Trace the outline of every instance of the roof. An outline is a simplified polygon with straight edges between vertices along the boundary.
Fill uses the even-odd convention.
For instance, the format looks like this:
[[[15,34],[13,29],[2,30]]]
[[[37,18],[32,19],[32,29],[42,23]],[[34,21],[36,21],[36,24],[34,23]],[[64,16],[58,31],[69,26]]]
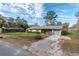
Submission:
[[[46,29],[62,29],[62,26],[32,26],[29,28],[27,29],[35,30]]]

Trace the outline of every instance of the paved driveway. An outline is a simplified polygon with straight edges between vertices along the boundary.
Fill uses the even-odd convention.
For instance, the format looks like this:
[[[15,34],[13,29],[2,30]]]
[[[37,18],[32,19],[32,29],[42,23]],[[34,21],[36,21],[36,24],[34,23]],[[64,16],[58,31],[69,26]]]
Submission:
[[[35,55],[31,53],[31,52],[23,50],[24,49],[18,48],[15,46],[6,42],[0,41],[0,56],[33,56]]]
[[[51,35],[53,36],[48,36],[50,37],[43,39],[45,40],[41,40],[37,42],[33,43],[31,47],[29,47],[29,51],[30,51],[37,55],[42,56],[60,56],[64,55],[60,45],[59,43],[59,39],[57,39],[61,36],[55,35]]]

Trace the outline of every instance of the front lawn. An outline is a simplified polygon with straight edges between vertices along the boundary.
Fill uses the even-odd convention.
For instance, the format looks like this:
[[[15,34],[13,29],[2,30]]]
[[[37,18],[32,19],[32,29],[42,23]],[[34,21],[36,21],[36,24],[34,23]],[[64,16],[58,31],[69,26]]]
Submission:
[[[6,41],[19,46],[27,45],[27,46],[31,45],[31,43],[35,42],[44,38],[47,37],[46,35],[37,33],[29,32],[31,33],[27,32],[13,32],[9,33],[4,33],[0,34],[0,40]]]

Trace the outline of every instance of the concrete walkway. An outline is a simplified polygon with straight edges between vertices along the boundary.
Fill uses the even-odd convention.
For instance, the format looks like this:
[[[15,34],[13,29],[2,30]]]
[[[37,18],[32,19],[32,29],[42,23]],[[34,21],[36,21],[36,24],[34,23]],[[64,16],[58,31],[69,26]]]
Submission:
[[[63,56],[64,55],[60,45],[59,43],[59,39],[57,39],[61,36],[55,35],[51,35],[53,36],[49,36],[49,37],[34,43],[28,48],[29,51],[39,56]]]

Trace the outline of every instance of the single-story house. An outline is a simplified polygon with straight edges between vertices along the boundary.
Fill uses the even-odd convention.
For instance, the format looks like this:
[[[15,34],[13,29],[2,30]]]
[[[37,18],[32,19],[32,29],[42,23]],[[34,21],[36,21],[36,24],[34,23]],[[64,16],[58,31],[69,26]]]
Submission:
[[[48,34],[58,34],[56,35],[60,34],[63,26],[62,25],[59,25],[55,26],[32,26],[29,28],[27,29],[33,32],[38,32]]]

